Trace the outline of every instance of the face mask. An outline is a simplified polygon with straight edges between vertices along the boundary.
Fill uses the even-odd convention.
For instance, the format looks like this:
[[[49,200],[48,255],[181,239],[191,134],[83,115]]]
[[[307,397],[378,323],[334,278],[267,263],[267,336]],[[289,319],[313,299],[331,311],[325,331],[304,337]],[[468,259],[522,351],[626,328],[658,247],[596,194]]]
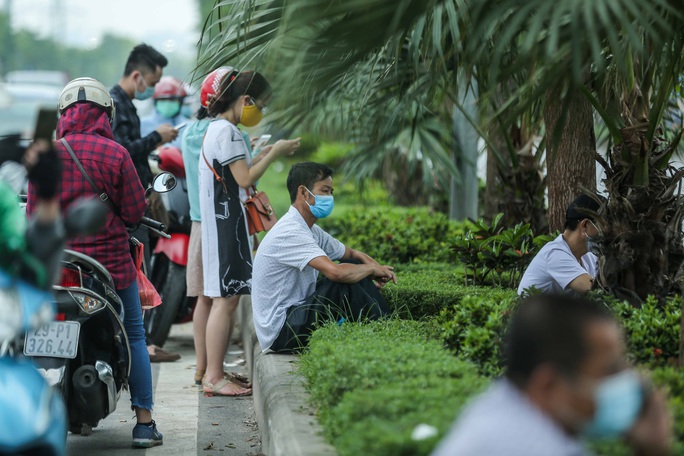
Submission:
[[[309,205],[312,215],[318,219],[325,218],[329,216],[332,212],[334,207],[334,197],[331,195],[316,195],[307,189],[308,192],[315,198],[315,202],[312,207],[307,201],[307,205]]]
[[[626,370],[605,379],[599,384],[594,393],[596,409],[594,417],[581,432],[588,437],[597,438],[615,438],[620,436],[630,429],[639,415],[643,401],[643,392],[641,382],[637,374],[631,370]]]
[[[149,87],[146,82],[144,78],[144,77],[141,76],[142,81],[145,87],[145,89],[141,92],[140,93],[137,89],[137,85],[136,83],[135,90],[135,98],[142,101],[148,99],[153,96],[154,92],[154,87]]]
[[[586,235],[585,244],[587,252],[590,252],[596,255],[598,255],[599,251],[599,245],[596,239],[592,237],[585,233]]]
[[[240,121],[241,124],[246,127],[252,127],[257,125],[262,121],[263,115],[255,103],[251,105],[245,105],[243,108],[242,115]]]
[[[158,100],[155,104],[155,109],[159,114],[161,116],[168,119],[175,117],[180,111],[181,107],[179,101],[173,100],[165,100],[161,99],[163,100]]]

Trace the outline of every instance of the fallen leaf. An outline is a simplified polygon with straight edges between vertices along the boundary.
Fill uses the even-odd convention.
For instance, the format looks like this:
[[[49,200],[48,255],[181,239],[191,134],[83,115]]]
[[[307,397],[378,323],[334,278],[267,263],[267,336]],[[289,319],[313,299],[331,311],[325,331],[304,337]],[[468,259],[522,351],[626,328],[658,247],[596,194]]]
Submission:
[[[212,426],[217,426],[221,423],[212,423],[211,422]]]
[[[232,443],[228,443],[230,444],[226,445],[226,447],[234,449],[236,448],[236,445]]]
[[[208,446],[203,449],[206,450],[211,450],[216,448],[214,448],[214,444],[212,441]]]
[[[118,421],[121,423],[125,423],[128,421],[123,419]]]

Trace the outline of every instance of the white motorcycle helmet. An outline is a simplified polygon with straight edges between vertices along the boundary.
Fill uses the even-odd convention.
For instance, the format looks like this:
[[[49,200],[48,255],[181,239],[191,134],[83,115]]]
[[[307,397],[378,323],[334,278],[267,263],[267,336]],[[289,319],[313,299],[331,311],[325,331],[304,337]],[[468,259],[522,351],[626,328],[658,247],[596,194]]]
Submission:
[[[58,110],[60,115],[70,106],[76,103],[84,101],[94,103],[106,109],[109,118],[111,124],[115,117],[115,105],[113,100],[106,88],[102,83],[92,78],[84,77],[71,80],[64,88],[59,99]]]

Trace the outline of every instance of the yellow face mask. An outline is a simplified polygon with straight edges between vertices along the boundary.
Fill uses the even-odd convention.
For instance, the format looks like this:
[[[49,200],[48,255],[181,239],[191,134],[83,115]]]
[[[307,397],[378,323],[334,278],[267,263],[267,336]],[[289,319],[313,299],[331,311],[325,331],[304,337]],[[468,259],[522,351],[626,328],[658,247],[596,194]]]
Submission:
[[[241,124],[246,127],[252,127],[257,125],[262,121],[263,115],[255,103],[251,105],[245,105],[243,108],[242,115],[240,121]]]

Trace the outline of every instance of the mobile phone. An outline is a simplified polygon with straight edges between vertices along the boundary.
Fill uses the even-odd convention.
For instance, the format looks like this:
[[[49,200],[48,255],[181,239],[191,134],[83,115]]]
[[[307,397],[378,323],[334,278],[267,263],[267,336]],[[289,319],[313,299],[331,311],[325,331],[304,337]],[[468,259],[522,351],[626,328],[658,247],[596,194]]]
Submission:
[[[266,135],[261,135],[254,145],[254,149],[256,149],[260,148],[264,146],[268,143],[272,136],[271,134],[264,134]]]
[[[174,125],[174,129],[178,131],[179,130],[187,125],[187,122],[183,122],[179,124],[175,126]]]
[[[44,108],[44,107],[39,110],[36,122],[34,134],[34,140],[43,139],[50,141],[53,139],[53,135],[56,128],[58,119],[57,110],[52,108]]]

